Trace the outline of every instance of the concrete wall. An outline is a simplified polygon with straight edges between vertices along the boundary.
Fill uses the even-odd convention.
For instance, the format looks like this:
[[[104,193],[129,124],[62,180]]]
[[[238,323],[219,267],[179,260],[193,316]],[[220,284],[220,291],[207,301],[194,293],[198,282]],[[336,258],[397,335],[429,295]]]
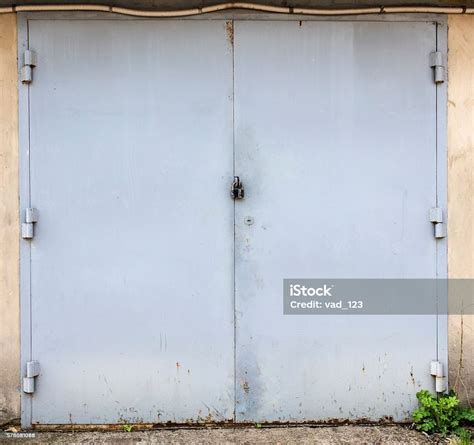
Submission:
[[[19,273],[18,148],[16,33],[16,17],[12,15],[0,15],[0,424],[19,417],[20,404],[19,393]],[[452,16],[449,20],[449,56],[448,155],[449,159],[448,212],[449,223],[448,244],[449,277],[474,278],[474,17]],[[474,401],[474,316],[451,316],[449,332],[450,361],[449,366],[451,385],[465,402]]]
[[[12,14],[0,15],[0,422],[19,417],[19,281],[19,250],[18,191],[18,132],[17,59],[16,16]]]
[[[450,278],[474,278],[474,17],[449,16],[448,53],[448,216],[448,273]],[[449,325],[449,373],[450,385],[466,403],[474,402],[474,315],[450,316]]]

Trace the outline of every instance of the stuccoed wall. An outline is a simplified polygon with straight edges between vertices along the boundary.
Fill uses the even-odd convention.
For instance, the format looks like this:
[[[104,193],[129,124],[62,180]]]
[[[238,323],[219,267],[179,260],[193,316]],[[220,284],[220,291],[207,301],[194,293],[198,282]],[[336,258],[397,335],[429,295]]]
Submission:
[[[12,14],[0,15],[0,423],[19,417],[19,267],[19,229],[18,206],[18,134],[17,59],[16,16]]]
[[[450,16],[448,23],[448,172],[448,273],[450,278],[474,278],[474,16]],[[474,315],[453,315],[449,318],[449,375],[450,385],[465,403],[474,402]],[[474,308],[469,309],[473,314]]]

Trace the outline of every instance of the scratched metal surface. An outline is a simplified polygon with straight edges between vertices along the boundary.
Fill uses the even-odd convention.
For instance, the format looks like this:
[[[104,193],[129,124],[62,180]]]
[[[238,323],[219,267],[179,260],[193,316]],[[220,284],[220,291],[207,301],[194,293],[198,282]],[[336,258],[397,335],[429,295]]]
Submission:
[[[30,47],[38,52],[39,61],[30,90],[32,205],[39,208],[40,220],[32,247],[32,351],[43,367],[33,399],[33,423],[76,423],[236,421],[290,421],[379,418],[386,415],[403,421],[415,404],[415,391],[432,385],[427,366],[437,353],[436,317],[291,317],[282,315],[282,279],[289,277],[436,277],[436,246],[426,212],[436,201],[436,95],[427,55],[436,48],[436,29],[433,23],[333,23],[236,21],[234,31],[226,22],[37,20],[30,21]],[[234,401],[233,261],[233,204],[229,197],[229,180],[232,176],[233,94],[235,98],[235,166],[246,187],[246,199],[235,204],[236,396]],[[251,226],[244,224],[247,215],[255,219]]]
[[[263,22],[237,21],[235,25],[235,168],[246,186],[246,199],[236,203],[236,420],[241,421],[294,421],[334,419],[378,419],[387,415],[398,421],[405,420],[416,405],[415,393],[421,388],[433,388],[428,365],[437,355],[437,316],[284,316],[282,308],[282,282],[284,278],[393,278],[436,277],[437,249],[427,211],[436,203],[436,91],[428,61],[430,52],[436,50],[436,26],[431,23],[367,23]],[[245,223],[247,215],[254,219],[252,226]]]
[[[29,44],[39,54],[34,82],[30,87],[31,187],[32,205],[39,209],[39,220],[31,250],[32,351],[42,368],[32,406],[32,423],[97,423],[223,420],[234,417],[233,317],[233,203],[229,196],[229,180],[232,176],[232,54],[226,22],[171,22],[42,20],[29,23]]]

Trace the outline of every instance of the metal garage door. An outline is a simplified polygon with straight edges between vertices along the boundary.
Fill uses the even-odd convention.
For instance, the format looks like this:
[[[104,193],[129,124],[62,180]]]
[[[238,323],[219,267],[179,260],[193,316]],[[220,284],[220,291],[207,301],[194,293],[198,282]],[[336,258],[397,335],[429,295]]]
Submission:
[[[32,405],[32,422],[44,423],[180,422],[202,419],[225,420],[233,417],[234,402],[233,323],[233,204],[229,197],[229,180],[232,176],[232,54],[224,21],[202,22],[86,21],[31,21],[29,25],[29,42],[38,59],[30,89],[30,171],[31,205],[37,208],[39,219],[31,246],[31,357],[40,362],[41,371]]]
[[[131,20],[51,20],[34,18],[21,24],[20,50],[33,49],[38,57],[31,84],[19,86],[22,117],[22,208],[37,208],[34,239],[22,241],[22,366],[35,359],[41,367],[34,393],[23,395],[23,423],[76,423],[238,421],[297,421],[336,418],[406,418],[419,388],[432,386],[428,362],[438,356],[438,316],[288,316],[281,312],[283,278],[432,278],[443,275],[444,241],[435,241],[426,212],[444,199],[437,197],[437,162],[437,91],[428,57],[437,47],[437,27],[431,22],[351,22],[211,20],[153,21]],[[245,199],[233,201],[228,191],[234,174],[240,176],[245,186]]]
[[[237,419],[245,421],[282,421],[359,418],[378,419],[386,414],[398,420],[407,418],[416,403],[415,391],[432,386],[428,363],[437,357],[437,315],[382,316],[356,315],[283,315],[281,300],[283,278],[435,278],[437,274],[437,245],[428,216],[437,201],[436,91],[428,55],[436,49],[436,25],[429,23],[402,23],[238,22],[235,27],[235,167],[246,187],[246,200],[236,203],[236,297]]]

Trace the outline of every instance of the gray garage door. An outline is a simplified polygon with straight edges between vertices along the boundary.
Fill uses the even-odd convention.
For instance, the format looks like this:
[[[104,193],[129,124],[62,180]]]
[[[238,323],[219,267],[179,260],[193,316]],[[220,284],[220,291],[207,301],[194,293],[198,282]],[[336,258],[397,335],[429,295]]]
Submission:
[[[437,244],[427,215],[436,204],[436,90],[428,56],[436,47],[436,26],[430,23],[278,23],[238,22],[235,29],[235,167],[247,187],[245,200],[236,204],[236,297],[237,419],[246,421],[378,418],[387,415],[399,420],[406,419],[416,404],[415,394],[419,388],[432,388],[428,363],[437,357],[437,319],[436,315],[382,316],[282,315],[282,282],[284,278],[433,278],[437,277]],[[249,215],[254,224],[245,223]]]
[[[29,26],[30,46],[37,52],[38,62],[30,88],[31,202],[40,215],[31,249],[32,357],[40,362],[41,372],[33,398],[32,421],[42,423],[180,422],[209,418],[220,420],[232,418],[234,406],[233,317],[233,204],[229,197],[229,180],[232,176],[232,53],[224,22],[70,21],[31,21]]]
[[[22,242],[22,363],[37,359],[41,368],[34,393],[23,397],[23,423],[76,423],[238,421],[297,421],[336,418],[406,418],[419,388],[432,386],[428,366],[438,353],[437,315],[401,317],[283,316],[281,284],[284,278],[435,278],[439,253],[426,212],[437,203],[436,91],[428,55],[436,49],[436,25],[428,22],[408,23],[189,20],[177,21],[100,20],[29,20],[27,44],[38,55],[32,84],[22,85],[23,121],[29,133],[24,141],[22,206],[38,209],[34,238]],[[233,176],[239,175],[245,186],[245,199],[232,201],[229,191]]]

